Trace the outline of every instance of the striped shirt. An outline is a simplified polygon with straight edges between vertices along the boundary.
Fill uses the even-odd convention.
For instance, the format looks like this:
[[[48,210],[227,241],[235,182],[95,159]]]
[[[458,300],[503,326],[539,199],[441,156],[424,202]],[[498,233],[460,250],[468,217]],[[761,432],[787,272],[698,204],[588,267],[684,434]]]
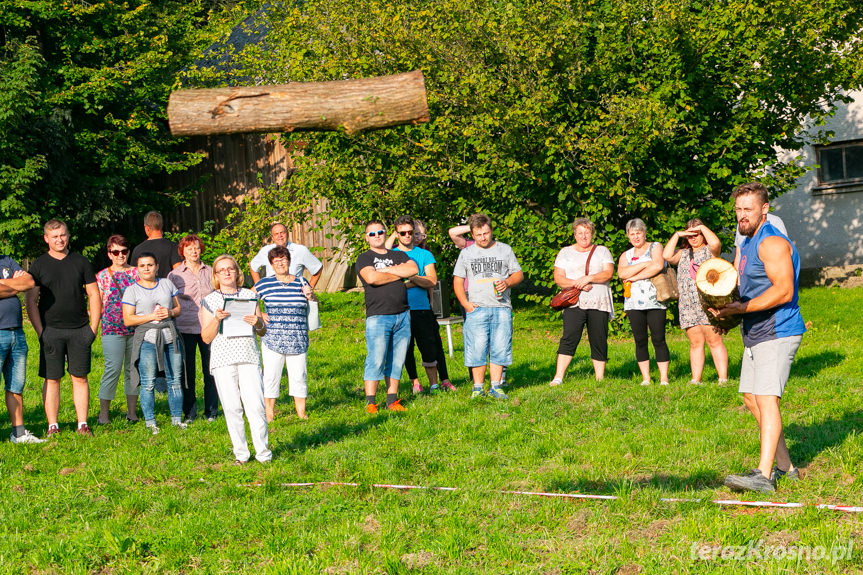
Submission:
[[[262,344],[272,351],[284,354],[301,354],[307,351],[309,344],[307,315],[308,303],[306,298],[302,291],[305,281],[297,277],[291,282],[287,283],[277,280],[275,276],[269,276],[261,279],[255,286],[259,299],[263,301],[269,318],[266,335],[262,338]]]

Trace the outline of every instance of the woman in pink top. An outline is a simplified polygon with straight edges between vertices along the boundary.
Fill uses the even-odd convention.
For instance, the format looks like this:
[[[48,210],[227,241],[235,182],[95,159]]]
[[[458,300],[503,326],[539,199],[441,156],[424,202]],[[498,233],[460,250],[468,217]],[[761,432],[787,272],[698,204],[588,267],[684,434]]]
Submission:
[[[122,309],[122,298],[125,288],[138,282],[138,270],[127,263],[130,250],[130,243],[122,235],[112,235],[107,242],[108,256],[112,264],[98,273],[96,277],[102,300],[101,332],[104,361],[104,370],[99,390],[100,408],[98,424],[109,424],[109,406],[115,395],[121,371],[124,376],[124,387],[127,403],[127,421],[137,422],[136,409],[139,388],[131,385],[130,376],[133,328],[126,327],[123,322]]]
[[[204,415],[208,421],[213,421],[218,414],[218,396],[213,376],[210,372],[210,345],[202,341],[200,314],[202,300],[213,291],[211,267],[202,262],[201,257],[205,247],[203,241],[193,233],[183,238],[178,245],[178,252],[184,261],[176,266],[167,276],[177,288],[181,311],[175,322],[176,327],[182,338],[184,351],[183,400],[183,412],[187,422],[197,418],[196,377],[196,348],[200,353],[203,374],[204,392]]]

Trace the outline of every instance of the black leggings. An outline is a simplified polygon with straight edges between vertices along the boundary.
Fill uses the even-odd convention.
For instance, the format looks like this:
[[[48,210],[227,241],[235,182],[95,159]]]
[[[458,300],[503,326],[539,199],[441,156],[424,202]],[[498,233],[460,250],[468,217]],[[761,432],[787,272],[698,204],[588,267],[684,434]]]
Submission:
[[[650,332],[650,339],[653,345],[657,362],[666,362],[670,361],[669,351],[665,341],[666,309],[651,309],[647,310],[629,310],[625,312],[629,319],[635,342],[637,362],[649,361],[648,338],[648,328]]]
[[[409,378],[414,379],[418,378],[414,350],[415,345],[419,349],[424,363],[429,363],[437,361],[438,381],[445,381],[449,379],[445,356],[440,335],[438,322],[432,310],[411,310],[411,337],[405,360],[405,368]]]
[[[576,307],[571,307],[563,310],[563,332],[557,353],[561,355],[574,356],[581,339],[585,323],[587,327],[587,333],[591,351],[591,360],[607,362],[609,313],[593,309],[586,310]]]

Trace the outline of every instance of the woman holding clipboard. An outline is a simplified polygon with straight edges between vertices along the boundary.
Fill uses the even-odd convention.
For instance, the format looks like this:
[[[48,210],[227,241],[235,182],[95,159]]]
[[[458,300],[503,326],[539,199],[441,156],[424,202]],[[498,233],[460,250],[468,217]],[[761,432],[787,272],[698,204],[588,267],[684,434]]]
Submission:
[[[260,313],[256,295],[252,290],[241,287],[244,280],[236,260],[228,255],[219,255],[213,263],[213,291],[202,301],[202,339],[211,346],[209,371],[214,377],[232,444],[236,464],[241,465],[246,463],[250,457],[243,418],[244,412],[248,421],[257,460],[266,463],[273,458],[268,446],[268,432],[265,411],[259,349],[255,335],[261,336],[266,333],[266,327]]]

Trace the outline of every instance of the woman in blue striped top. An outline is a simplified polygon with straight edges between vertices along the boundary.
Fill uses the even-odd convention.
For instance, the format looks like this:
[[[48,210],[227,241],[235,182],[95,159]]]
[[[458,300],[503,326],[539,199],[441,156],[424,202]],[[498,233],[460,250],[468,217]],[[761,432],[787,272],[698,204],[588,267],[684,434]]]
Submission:
[[[284,246],[277,246],[269,252],[268,259],[275,272],[274,276],[263,278],[255,284],[254,288],[265,305],[267,319],[267,333],[262,339],[261,347],[263,368],[264,394],[267,421],[273,421],[275,403],[280,394],[280,385],[283,369],[287,368],[290,395],[294,397],[296,412],[299,418],[307,419],[306,411],[307,383],[306,354],[309,344],[307,315],[308,301],[313,295],[312,287],[303,278],[289,274],[290,252]]]

